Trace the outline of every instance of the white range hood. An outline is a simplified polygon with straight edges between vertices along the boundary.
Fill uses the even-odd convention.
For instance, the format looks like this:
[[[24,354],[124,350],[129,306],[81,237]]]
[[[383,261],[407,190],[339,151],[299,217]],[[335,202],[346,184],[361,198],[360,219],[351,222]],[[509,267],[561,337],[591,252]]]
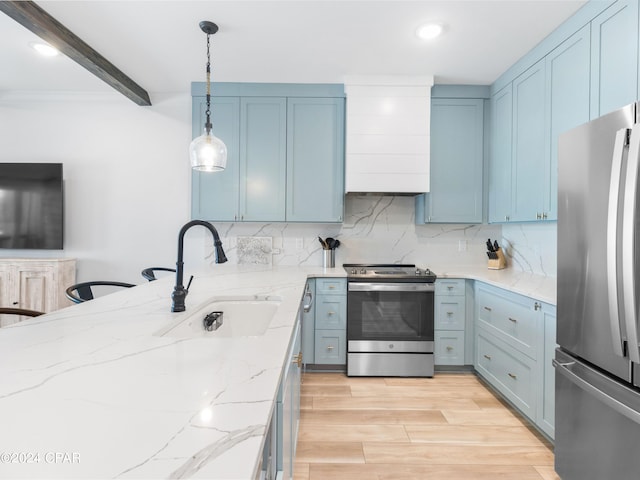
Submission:
[[[417,194],[429,191],[430,115],[430,98],[433,76],[408,77],[384,76],[355,76],[345,78],[346,108],[346,145],[345,190],[347,194],[352,192]]]

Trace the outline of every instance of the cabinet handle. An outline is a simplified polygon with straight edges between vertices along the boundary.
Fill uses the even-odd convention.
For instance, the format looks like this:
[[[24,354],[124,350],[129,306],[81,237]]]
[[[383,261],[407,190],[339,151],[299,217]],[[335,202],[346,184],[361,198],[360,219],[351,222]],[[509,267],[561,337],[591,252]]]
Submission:
[[[507,222],[510,221],[510,218],[507,214],[505,217],[505,221]]]
[[[540,213],[536,213],[536,218],[537,220],[541,220],[542,218],[542,214]]]
[[[515,379],[513,380],[517,379],[517,376],[515,374],[509,373],[508,372],[508,376],[513,379]]]
[[[490,312],[493,310],[489,307],[485,306],[483,308],[488,311]]]
[[[454,313],[455,312],[446,312],[447,316],[452,316]]]
[[[299,353],[293,356],[292,364],[294,364],[298,366],[299,369],[302,365],[302,353]]]
[[[18,303],[20,302],[14,302],[11,304],[16,305],[20,304]]]
[[[334,285],[330,285],[329,284],[328,289],[335,289],[335,286]]]
[[[449,351],[453,350],[453,347],[449,346],[448,347],[447,345],[446,350]]]
[[[548,215],[546,214],[548,213],[543,213],[542,216],[543,219],[546,220]]]
[[[489,360],[493,359],[492,358],[491,356],[485,354],[483,355],[484,357],[485,358]]]
[[[333,346],[329,345],[328,347],[327,345],[327,350],[330,351],[331,351],[335,348]]]
[[[508,317],[509,320],[514,323],[517,323],[517,319],[511,318],[513,317]]]
[[[448,286],[447,287],[448,290],[452,290],[454,287],[450,285]]]
[[[328,311],[328,316],[332,316],[336,313],[332,311],[331,311],[329,313]]]
[[[534,310],[538,311],[539,310],[542,308],[540,303],[536,302],[534,304]]]

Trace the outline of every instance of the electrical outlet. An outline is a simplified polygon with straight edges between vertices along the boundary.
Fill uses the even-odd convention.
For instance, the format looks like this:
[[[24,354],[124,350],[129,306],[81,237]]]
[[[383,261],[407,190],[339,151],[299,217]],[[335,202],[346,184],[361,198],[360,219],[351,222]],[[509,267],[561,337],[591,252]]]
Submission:
[[[296,248],[297,250],[301,250],[304,248],[303,243],[303,238],[296,238]]]
[[[458,247],[458,251],[461,252],[467,251],[467,240],[459,240]]]

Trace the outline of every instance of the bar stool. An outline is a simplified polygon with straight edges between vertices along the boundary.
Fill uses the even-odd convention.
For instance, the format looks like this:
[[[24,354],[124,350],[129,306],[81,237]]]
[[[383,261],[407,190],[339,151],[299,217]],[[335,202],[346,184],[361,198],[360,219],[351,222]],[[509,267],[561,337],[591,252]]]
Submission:
[[[150,282],[153,281],[157,280],[156,275],[155,277],[155,272],[161,271],[164,272],[171,272],[175,273],[176,269],[169,268],[165,267],[148,267],[150,268],[143,269],[141,273],[143,277],[144,278]]]
[[[73,285],[67,288],[65,292],[68,299],[77,304],[94,299],[92,287],[101,286],[117,287],[130,288],[135,286],[135,285],[128,283],[112,281],[91,281],[87,282],[84,282]]]

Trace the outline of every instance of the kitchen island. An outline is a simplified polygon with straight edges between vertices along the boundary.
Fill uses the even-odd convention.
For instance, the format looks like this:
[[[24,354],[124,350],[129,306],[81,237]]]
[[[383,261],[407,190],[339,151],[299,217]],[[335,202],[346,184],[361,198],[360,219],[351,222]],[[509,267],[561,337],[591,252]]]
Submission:
[[[173,278],[168,277],[0,329],[0,478],[178,478],[253,479],[258,471],[265,441],[307,277],[345,277],[343,268],[325,269],[318,267],[264,267],[221,264],[196,274],[186,301],[186,312],[170,313]],[[172,327],[197,314],[214,299],[246,298],[250,296],[279,300],[279,307],[263,335],[217,338],[169,334]],[[536,278],[510,271],[490,272],[487,280],[478,272],[446,272],[443,276],[469,278],[533,292],[542,286],[545,296],[555,297],[555,278]]]
[[[0,336],[0,478],[176,478],[253,479],[260,465],[262,450],[307,276],[335,276],[340,272],[315,268],[247,268],[227,264],[213,266],[209,271],[196,274],[186,301],[186,312],[170,313],[173,278],[161,279],[1,329]],[[279,307],[263,335],[216,338],[161,336],[169,327],[186,319],[212,300],[256,295],[279,300]]]

